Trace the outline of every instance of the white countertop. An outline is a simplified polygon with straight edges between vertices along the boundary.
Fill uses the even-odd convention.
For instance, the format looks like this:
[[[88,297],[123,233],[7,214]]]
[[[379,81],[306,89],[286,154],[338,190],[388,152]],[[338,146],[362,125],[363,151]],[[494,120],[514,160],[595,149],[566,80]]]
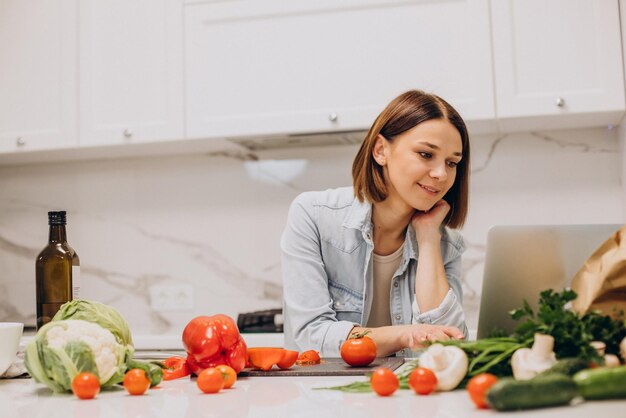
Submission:
[[[359,377],[250,377],[239,379],[233,388],[224,390],[217,394],[202,394],[197,388],[195,382],[186,378],[161,383],[158,388],[149,390],[144,396],[130,396],[122,389],[102,392],[93,400],[80,400],[71,394],[54,394],[44,386],[29,379],[0,379],[0,415],[4,418],[99,418],[184,417],[188,418],[217,417],[237,418],[244,417],[264,418],[289,417],[327,417],[350,418],[386,417],[439,418],[453,417],[466,418],[506,417],[523,418],[531,417],[570,418],[624,418],[626,409],[626,401],[583,402],[579,405],[502,414],[491,410],[479,410],[474,407],[464,390],[420,396],[408,390],[399,390],[390,397],[379,397],[373,393],[353,394],[327,390],[313,390],[319,387],[344,384],[365,378]]]

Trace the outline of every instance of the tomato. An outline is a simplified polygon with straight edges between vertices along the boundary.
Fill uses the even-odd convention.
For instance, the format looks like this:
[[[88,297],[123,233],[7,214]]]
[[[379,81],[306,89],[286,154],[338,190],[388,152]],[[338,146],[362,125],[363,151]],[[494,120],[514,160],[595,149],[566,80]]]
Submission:
[[[220,365],[215,368],[222,374],[222,376],[224,383],[224,388],[227,389],[233,386],[237,379],[237,375],[235,371],[230,366],[224,365]]]
[[[413,389],[416,394],[427,395],[431,393],[436,389],[437,383],[437,378],[435,374],[430,369],[418,367],[413,370],[409,376],[409,386]]]
[[[384,367],[380,367],[375,370],[371,376],[370,381],[371,387],[378,395],[383,396],[388,396],[394,393],[399,387],[399,381],[397,377],[392,370]]]
[[[71,387],[73,392],[78,398],[83,399],[92,399],[98,394],[100,390],[100,386],[98,378],[94,374],[86,372],[83,372],[76,375],[72,381]]]
[[[187,376],[191,374],[189,367],[185,358],[177,356],[173,356],[163,361],[165,368],[163,371],[163,380],[171,380],[176,379]]]
[[[146,392],[150,386],[150,381],[145,373],[146,372],[140,369],[136,368],[128,371],[125,375],[123,381],[123,385],[127,391],[131,395],[141,395]]]
[[[184,346],[187,353],[187,363],[193,373],[198,374],[206,368],[212,368],[221,364],[225,364],[231,367],[238,373],[246,366],[247,348],[245,342],[239,333],[236,323],[230,316],[220,314],[212,316],[200,316],[193,319],[186,325],[182,337]]]
[[[277,364],[278,367],[282,369],[288,369],[292,367],[295,363],[297,360],[299,353],[296,351],[288,350],[284,350],[284,354],[282,358]]]
[[[285,350],[281,348],[269,347],[255,347],[248,349],[248,361],[252,367],[259,369],[265,370],[265,371],[269,370],[283,358]]]
[[[478,408],[490,408],[486,401],[486,395],[489,388],[495,384],[498,380],[496,376],[492,374],[488,373],[482,373],[473,377],[468,381],[467,388],[468,393],[471,399]]]
[[[365,366],[371,363],[376,358],[377,350],[376,342],[368,336],[363,336],[356,338],[349,338],[342,344],[340,352],[343,360],[348,364],[352,366]]]
[[[320,356],[318,352],[314,350],[309,350],[301,353],[297,359],[296,362],[297,365],[311,365],[320,364],[321,360]]]
[[[196,382],[198,387],[202,392],[207,393],[216,393],[220,391],[224,386],[224,379],[221,372],[216,368],[207,368],[200,373],[197,378]]]

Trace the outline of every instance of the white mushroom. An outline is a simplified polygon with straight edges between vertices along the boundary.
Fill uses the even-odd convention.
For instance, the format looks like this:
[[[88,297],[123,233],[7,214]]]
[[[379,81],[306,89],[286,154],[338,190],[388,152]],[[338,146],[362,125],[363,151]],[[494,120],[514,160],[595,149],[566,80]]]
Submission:
[[[518,380],[527,380],[532,378],[543,371],[549,368],[556,363],[556,357],[553,351],[554,343],[554,339],[552,336],[543,334],[535,334],[532,348],[523,348],[516,350],[511,359],[511,362],[514,378]]]
[[[589,344],[596,350],[596,351],[600,357],[604,358],[604,365],[607,367],[616,367],[620,365],[620,360],[616,355],[612,354],[605,354],[606,348],[606,344],[601,341],[594,341]]]
[[[419,366],[433,371],[437,378],[437,384],[436,389],[440,391],[448,391],[456,388],[463,379],[467,372],[468,366],[468,359],[466,354],[461,348],[454,346],[444,346],[441,344],[432,344],[419,358]]]
[[[621,342],[619,348],[620,346],[620,353],[623,361],[626,362],[626,336]]]
[[[619,357],[613,354],[606,354],[604,357],[605,366],[608,367],[616,367],[620,366],[620,362]]]
[[[604,342],[600,341],[592,341],[590,344],[596,351],[598,354],[601,357],[605,355],[606,345]]]

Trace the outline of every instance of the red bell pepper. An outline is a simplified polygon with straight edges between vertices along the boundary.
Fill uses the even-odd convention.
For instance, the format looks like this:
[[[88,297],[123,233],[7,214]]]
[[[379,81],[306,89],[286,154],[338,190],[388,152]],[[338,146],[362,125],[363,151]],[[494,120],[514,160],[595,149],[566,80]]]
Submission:
[[[164,360],[163,363],[166,369],[163,369],[163,380],[171,380],[181,378],[192,374],[185,358],[177,356],[173,356]]]
[[[188,356],[187,363],[193,373],[197,375],[205,369],[223,364],[230,366],[238,373],[245,367],[247,356],[247,347],[233,319],[226,315],[219,314],[212,316],[200,316],[193,319],[188,323],[183,332],[183,343]]]

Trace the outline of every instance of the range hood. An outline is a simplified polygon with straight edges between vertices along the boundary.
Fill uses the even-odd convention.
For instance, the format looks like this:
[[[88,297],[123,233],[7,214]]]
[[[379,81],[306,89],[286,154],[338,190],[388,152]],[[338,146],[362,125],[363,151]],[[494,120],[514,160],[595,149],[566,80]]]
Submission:
[[[339,145],[356,145],[361,144],[367,132],[363,130],[355,131],[330,132],[318,133],[295,134],[254,137],[229,138],[228,140],[251,151],[259,151],[279,149],[313,147]]]

